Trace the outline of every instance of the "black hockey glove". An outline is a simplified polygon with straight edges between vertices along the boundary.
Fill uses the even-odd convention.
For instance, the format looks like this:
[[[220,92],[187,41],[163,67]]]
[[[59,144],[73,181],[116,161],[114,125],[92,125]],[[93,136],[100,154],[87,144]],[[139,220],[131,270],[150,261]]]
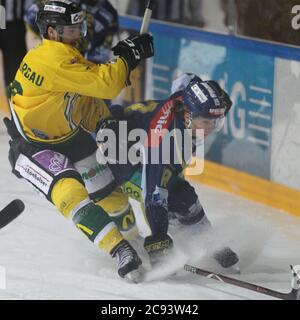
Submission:
[[[97,134],[96,139],[97,144],[103,155],[111,164],[119,163],[121,156],[123,160],[125,156],[128,157],[128,150],[137,142],[128,141],[127,136],[129,131],[134,128],[134,120],[119,120],[111,118],[107,118],[100,121],[97,126],[96,130]],[[108,149],[105,148],[107,144],[106,145],[108,135],[108,131],[105,130],[112,130],[115,136],[116,140],[116,147],[114,157],[108,156]],[[120,132],[120,121],[122,121],[125,127],[125,123],[127,127],[127,132]],[[127,157],[127,164],[131,163]]]
[[[158,265],[158,264],[162,262],[167,258],[168,254],[170,254],[173,247],[173,242],[172,238],[168,235],[166,234],[162,234],[164,235],[150,236],[146,237],[144,243],[144,247],[147,252],[149,255],[150,262],[152,266]]]
[[[132,36],[124,40],[119,42],[117,45],[112,48],[114,55],[122,57],[127,63],[129,70],[131,71],[136,68],[141,61],[153,56],[154,52],[153,37],[148,33],[145,34]]]
[[[6,117],[3,120],[3,121],[7,129],[8,134],[11,138],[12,139],[8,141],[10,146],[8,158],[12,168],[12,172],[19,178],[22,178],[19,174],[15,169],[16,162],[21,152],[20,151],[20,147],[24,140],[18,131],[13,121]]]
[[[18,139],[22,137],[18,131],[16,126],[14,122],[8,118],[6,116],[3,120],[4,123],[7,129],[7,131],[12,140],[14,140]]]

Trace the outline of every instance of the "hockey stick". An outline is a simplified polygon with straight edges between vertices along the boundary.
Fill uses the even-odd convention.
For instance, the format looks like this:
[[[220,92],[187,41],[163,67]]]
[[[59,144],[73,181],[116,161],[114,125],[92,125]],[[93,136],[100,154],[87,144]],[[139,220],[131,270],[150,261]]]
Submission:
[[[149,0],[146,8],[145,11],[142,23],[140,30],[140,34],[143,34],[148,32],[148,30],[151,18],[153,8],[154,4],[154,0]],[[126,81],[127,86],[128,85],[131,85],[131,82],[129,77]]]
[[[142,23],[142,25],[140,30],[140,34],[143,34],[147,32],[149,27],[150,22],[153,8],[154,4],[154,0],[149,0],[145,11]]]
[[[220,282],[226,283],[263,294],[285,300],[300,300],[300,266],[291,266],[293,276],[292,283],[292,288],[291,292],[287,293],[280,292],[269,289],[261,286],[246,282],[226,276],[220,274],[216,274],[187,264],[184,266],[184,270],[195,274],[216,280]]]
[[[20,200],[18,199],[14,199],[16,200],[11,201],[7,206],[0,211],[0,229],[4,227],[20,215],[23,211],[25,207],[24,203]]]

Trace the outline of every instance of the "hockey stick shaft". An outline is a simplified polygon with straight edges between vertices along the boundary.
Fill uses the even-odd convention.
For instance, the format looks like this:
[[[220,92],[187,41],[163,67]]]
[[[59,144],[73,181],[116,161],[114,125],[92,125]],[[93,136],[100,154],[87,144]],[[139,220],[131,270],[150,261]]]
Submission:
[[[150,22],[153,8],[154,2],[154,0],[149,0],[144,15],[141,28],[140,30],[140,34],[144,34],[144,33],[148,32]]]
[[[226,276],[220,274],[216,274],[187,264],[184,266],[184,270],[204,277],[209,278],[216,280],[220,282],[226,283],[246,289],[270,296],[285,300],[298,300],[299,298],[299,288],[298,290],[294,289],[289,293],[284,293],[272,290],[261,286],[246,282]]]

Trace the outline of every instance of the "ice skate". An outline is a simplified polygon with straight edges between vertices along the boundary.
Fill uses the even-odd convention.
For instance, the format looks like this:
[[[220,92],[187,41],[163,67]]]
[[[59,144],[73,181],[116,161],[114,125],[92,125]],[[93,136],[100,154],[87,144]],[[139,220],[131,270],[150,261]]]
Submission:
[[[120,277],[128,280],[135,283],[142,281],[144,273],[142,266],[142,261],[139,257],[137,253],[129,243],[125,239],[112,251],[112,257],[117,259],[118,269],[118,273]]]

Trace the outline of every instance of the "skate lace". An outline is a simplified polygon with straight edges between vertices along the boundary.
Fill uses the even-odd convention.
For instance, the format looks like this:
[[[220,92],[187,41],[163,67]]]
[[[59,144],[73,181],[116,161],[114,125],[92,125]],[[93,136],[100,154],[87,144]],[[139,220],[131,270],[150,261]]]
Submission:
[[[118,268],[121,268],[127,264],[131,261],[134,260],[134,253],[132,249],[126,244],[126,245],[121,246],[117,252],[116,251],[116,255],[118,266]]]

